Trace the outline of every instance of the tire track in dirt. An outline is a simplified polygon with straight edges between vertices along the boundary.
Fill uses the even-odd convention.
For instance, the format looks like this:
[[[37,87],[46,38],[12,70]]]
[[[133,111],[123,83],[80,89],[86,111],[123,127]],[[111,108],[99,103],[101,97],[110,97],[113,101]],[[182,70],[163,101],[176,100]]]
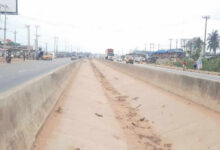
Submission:
[[[122,95],[108,82],[104,75],[103,75],[92,61],[90,61],[90,63],[97,78],[100,82],[104,90],[106,97],[107,97],[114,112],[117,120],[119,121],[120,125],[123,130],[125,137],[127,141],[128,150],[171,150],[172,146],[170,143],[167,143],[158,136],[155,132],[152,127],[152,125],[149,121],[142,117],[143,118],[140,117],[138,108],[141,106],[137,106],[136,108],[131,107],[128,101],[127,100],[128,96]]]

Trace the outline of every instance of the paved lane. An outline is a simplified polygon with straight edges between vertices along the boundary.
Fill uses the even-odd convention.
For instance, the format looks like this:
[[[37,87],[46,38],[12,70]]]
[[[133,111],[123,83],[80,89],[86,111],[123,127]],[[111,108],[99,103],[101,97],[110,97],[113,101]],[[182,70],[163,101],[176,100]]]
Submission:
[[[67,64],[71,62],[69,58],[67,59],[58,59],[51,61],[36,61],[22,62],[10,64],[1,64],[0,67],[0,93],[1,93],[10,89],[20,84],[30,80],[38,76],[48,72],[61,66]]]
[[[173,69],[166,68],[148,65],[142,64],[135,64],[133,65],[137,66],[153,69],[163,71],[169,72],[177,74],[190,76],[192,77],[201,78],[203,79],[216,81],[220,82],[220,76],[211,75],[200,73],[185,71]]]

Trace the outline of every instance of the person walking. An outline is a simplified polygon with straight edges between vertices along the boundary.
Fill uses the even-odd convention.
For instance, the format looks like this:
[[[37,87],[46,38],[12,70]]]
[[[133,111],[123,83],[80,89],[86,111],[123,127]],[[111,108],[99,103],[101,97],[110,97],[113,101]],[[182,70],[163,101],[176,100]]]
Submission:
[[[187,64],[185,60],[183,62],[183,71],[187,70],[186,69],[186,66]]]
[[[197,68],[197,61],[195,61],[193,66],[195,71]]]

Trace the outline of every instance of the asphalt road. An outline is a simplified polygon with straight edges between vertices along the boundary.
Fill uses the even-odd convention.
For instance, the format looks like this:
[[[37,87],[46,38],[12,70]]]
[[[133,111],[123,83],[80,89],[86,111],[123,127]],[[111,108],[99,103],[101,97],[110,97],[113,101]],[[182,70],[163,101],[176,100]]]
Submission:
[[[10,89],[21,84],[30,80],[38,76],[46,73],[71,62],[69,58],[67,59],[58,59],[51,61],[33,61],[21,62],[9,64],[0,64],[0,93],[1,93]]]
[[[206,74],[202,73],[190,72],[186,70],[186,71],[181,70],[171,69],[160,67],[148,65],[142,64],[135,64],[133,65],[138,66],[148,68],[157,70],[164,71],[177,74],[182,75],[184,75],[192,77],[201,78],[203,79],[216,81],[220,82],[220,76]]]

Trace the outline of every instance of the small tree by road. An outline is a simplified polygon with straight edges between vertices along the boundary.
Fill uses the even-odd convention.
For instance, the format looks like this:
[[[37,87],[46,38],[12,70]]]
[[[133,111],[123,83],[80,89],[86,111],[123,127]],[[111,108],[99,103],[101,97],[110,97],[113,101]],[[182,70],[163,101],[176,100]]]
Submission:
[[[207,41],[208,39],[208,49],[211,51],[209,52],[213,51],[216,56],[216,50],[220,47],[220,43],[218,42],[220,42],[220,38],[217,30],[215,30],[211,33],[209,33],[208,37]]]
[[[199,57],[202,49],[203,43],[203,42],[200,37],[194,37],[194,38],[188,41],[186,45],[189,50],[190,54],[190,56],[195,60],[197,60]]]

